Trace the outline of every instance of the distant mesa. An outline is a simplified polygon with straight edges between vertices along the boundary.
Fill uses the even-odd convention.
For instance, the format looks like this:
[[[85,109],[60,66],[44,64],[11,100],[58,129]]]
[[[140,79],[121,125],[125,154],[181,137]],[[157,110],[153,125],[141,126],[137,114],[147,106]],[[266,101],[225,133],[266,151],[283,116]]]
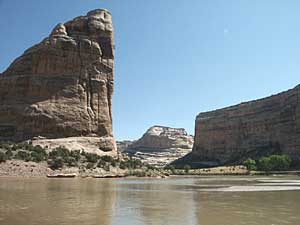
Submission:
[[[196,168],[224,165],[239,164],[248,158],[257,159],[274,154],[287,154],[293,159],[297,160],[300,155],[300,90],[298,86],[290,90],[265,98],[209,112],[201,113],[197,116],[195,124],[195,141],[192,152],[181,159],[176,161],[177,166],[182,165],[189,164]]]
[[[64,24],[58,24],[47,38],[27,50],[9,66],[7,70],[0,75],[0,140],[20,141],[32,139],[36,137],[43,137],[43,143],[50,139],[72,138],[67,141],[77,140],[73,137],[79,137],[79,145],[85,142],[92,143],[104,152],[116,152],[116,146],[112,132],[112,98],[114,86],[114,34],[111,15],[108,11],[99,9],[91,11],[85,16],[80,16]],[[51,141],[47,144],[56,144]],[[63,143],[64,139],[59,141]]]
[[[120,150],[129,154],[135,157],[148,164],[155,166],[162,167],[179,158],[182,157],[188,153],[191,152],[193,144],[193,136],[187,134],[184,128],[173,128],[161,126],[154,126],[149,128],[146,132],[139,140],[130,142],[131,141],[118,142],[119,151]]]

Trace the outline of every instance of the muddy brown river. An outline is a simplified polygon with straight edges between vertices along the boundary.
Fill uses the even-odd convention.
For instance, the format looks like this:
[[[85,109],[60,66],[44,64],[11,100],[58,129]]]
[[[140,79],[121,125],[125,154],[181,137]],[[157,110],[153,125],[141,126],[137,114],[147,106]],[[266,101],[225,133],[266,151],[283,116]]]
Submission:
[[[0,225],[6,225],[170,225],[286,225],[300,225],[300,177],[283,177],[279,176],[261,177],[215,177],[177,177],[165,179],[80,179],[33,179],[11,178],[0,178]]]

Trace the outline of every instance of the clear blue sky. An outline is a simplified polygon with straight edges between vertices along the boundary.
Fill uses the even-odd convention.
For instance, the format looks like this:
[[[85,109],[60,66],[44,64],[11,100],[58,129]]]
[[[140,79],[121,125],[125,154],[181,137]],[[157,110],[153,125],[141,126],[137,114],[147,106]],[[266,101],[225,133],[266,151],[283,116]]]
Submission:
[[[193,135],[195,117],[200,112],[211,110],[267,96],[293,87],[299,83],[300,65],[300,1],[294,0],[248,0],[119,0],[0,0],[0,71],[4,71],[9,64],[26,49],[46,37],[55,25],[60,22],[65,22],[79,15],[83,15],[90,10],[98,8],[106,8],[112,12],[116,39],[115,80],[115,91],[113,102],[114,134],[118,140],[139,138],[147,128],[156,124],[174,127],[184,127]]]

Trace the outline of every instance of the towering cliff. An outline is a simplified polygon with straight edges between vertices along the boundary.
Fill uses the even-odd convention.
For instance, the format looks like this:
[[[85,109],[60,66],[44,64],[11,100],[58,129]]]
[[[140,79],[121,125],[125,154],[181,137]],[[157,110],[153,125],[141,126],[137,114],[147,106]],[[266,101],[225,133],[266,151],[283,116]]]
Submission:
[[[272,154],[286,154],[295,159],[300,156],[300,87],[299,86],[282,93],[258,100],[244,103],[234,106],[209,112],[201,113],[196,117],[195,132],[195,140],[192,153],[177,162],[183,164],[190,163],[195,167],[212,166],[239,163],[250,157],[255,159]]]
[[[105,10],[95,10],[90,12],[85,16],[80,16],[64,24],[58,24],[47,38],[40,43],[26,50],[23,55],[16,59],[0,77],[0,138],[18,141],[30,139],[37,136],[48,138],[85,137],[98,137],[100,150],[107,151],[115,150],[115,143],[112,133],[112,99],[114,79],[114,35],[111,14]]]
[[[151,165],[158,166],[164,166],[173,161],[191,152],[193,144],[193,136],[187,134],[184,128],[173,128],[162,126],[153,126],[147,130],[145,134],[138,140],[131,143],[127,141],[123,143],[119,143],[119,147],[123,148],[123,151],[128,153],[138,158],[144,162]]]

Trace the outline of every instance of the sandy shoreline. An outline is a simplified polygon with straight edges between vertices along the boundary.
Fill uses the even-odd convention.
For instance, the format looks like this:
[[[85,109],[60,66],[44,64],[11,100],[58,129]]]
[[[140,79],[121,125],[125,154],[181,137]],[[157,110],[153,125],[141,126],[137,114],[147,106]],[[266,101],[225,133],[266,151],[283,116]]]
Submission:
[[[47,176],[52,177],[57,175],[69,177],[73,176],[74,177],[85,178],[89,177],[98,178],[111,178],[134,177],[138,177],[136,176],[127,174],[129,170],[123,170],[119,168],[115,167],[110,167],[110,171],[107,171],[102,168],[98,168],[90,169],[74,167],[65,167],[59,170],[53,170],[49,168],[47,162],[42,162],[38,163],[34,162],[27,162],[19,160],[9,160],[0,164],[0,178],[9,177],[34,178],[47,178]],[[193,169],[188,171],[188,174],[183,170],[178,170],[173,174],[169,173],[172,177],[177,176],[183,177],[198,176],[248,176],[277,175],[296,175],[300,176],[300,171],[272,171],[268,172],[258,171],[249,171],[242,166],[225,166],[221,167],[218,167],[206,169]]]
[[[110,171],[106,171],[101,168],[87,169],[83,169],[76,167],[68,167],[58,170],[53,170],[48,167],[47,162],[42,162],[38,163],[32,162],[26,162],[19,160],[10,160],[0,164],[0,177],[11,177],[34,178],[38,178],[56,175],[59,174],[74,174],[78,177],[97,177],[101,178],[110,177],[118,177],[125,176],[126,171],[118,168],[110,168]]]

